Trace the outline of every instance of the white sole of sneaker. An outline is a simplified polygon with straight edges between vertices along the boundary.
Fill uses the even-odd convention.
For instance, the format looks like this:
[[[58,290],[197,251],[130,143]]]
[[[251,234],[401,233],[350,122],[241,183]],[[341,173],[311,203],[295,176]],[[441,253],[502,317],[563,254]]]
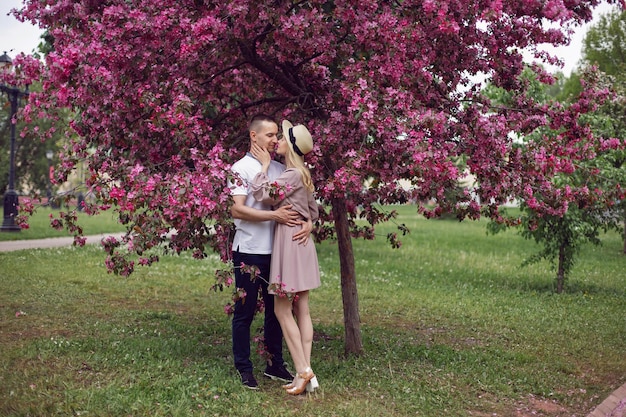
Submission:
[[[272,380],[279,381],[287,383],[292,381],[293,380],[286,379],[273,375],[266,373],[264,373],[264,376]]]

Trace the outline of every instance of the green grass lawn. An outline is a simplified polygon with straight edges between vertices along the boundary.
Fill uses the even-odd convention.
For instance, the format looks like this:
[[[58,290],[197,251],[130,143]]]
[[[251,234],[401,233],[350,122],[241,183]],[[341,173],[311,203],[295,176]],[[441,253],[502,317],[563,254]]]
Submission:
[[[39,207],[33,216],[29,217],[29,228],[21,230],[17,232],[0,232],[0,241],[7,241],[25,239],[38,239],[68,236],[71,235],[65,230],[58,231],[50,227],[50,214],[58,219],[61,209],[56,210],[45,207]],[[95,216],[90,216],[83,213],[78,213],[79,223],[83,228],[85,235],[97,235],[105,233],[120,232],[125,231],[124,226],[119,223],[113,211],[108,212],[103,212]],[[4,213],[1,209],[0,213]]]
[[[458,222],[451,220],[425,220],[415,214],[415,207],[401,207],[401,220],[411,228],[400,249],[390,249],[383,239],[394,225],[379,227],[377,241],[354,241],[364,352],[360,357],[344,357],[342,308],[337,247],[332,241],[317,245],[323,286],[310,295],[315,334],[313,366],[322,388],[312,395],[288,397],[277,382],[262,379],[263,359],[253,356],[261,390],[252,392],[241,386],[231,361],[230,320],[222,311],[231,294],[210,292],[214,270],[220,265],[216,256],[198,262],[189,256],[164,256],[160,262],[125,279],[105,273],[103,253],[95,246],[0,253],[0,416],[412,416],[585,416],[611,392],[626,381],[626,259],[621,253],[622,245],[619,234],[606,234],[603,247],[586,247],[561,296],[553,292],[554,273],[546,263],[523,268],[518,265],[537,247],[510,232],[488,237],[484,222]],[[261,326],[260,316],[253,327]]]

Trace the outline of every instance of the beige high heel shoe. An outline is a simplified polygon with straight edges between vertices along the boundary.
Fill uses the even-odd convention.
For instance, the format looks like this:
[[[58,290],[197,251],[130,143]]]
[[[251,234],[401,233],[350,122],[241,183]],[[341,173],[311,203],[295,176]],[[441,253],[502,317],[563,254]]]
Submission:
[[[305,371],[298,373],[296,378],[293,383],[291,387],[286,389],[286,392],[291,395],[298,395],[303,393],[306,389],[312,379],[315,378],[315,375],[310,367],[305,369]]]
[[[306,386],[306,392],[310,393],[315,391],[315,390],[319,388],[319,384],[316,376],[314,376],[309,382]],[[283,385],[281,386],[285,389],[289,389],[294,387],[294,381],[291,382]]]

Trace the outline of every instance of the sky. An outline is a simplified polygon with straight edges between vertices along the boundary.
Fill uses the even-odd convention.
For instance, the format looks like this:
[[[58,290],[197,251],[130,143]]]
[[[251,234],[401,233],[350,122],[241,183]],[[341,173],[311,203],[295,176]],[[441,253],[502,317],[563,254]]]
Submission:
[[[22,0],[1,0],[0,9],[0,53],[7,52],[9,56],[13,57],[22,52],[29,54],[35,50],[40,42],[40,37],[43,31],[35,26],[25,23],[20,22],[12,16],[7,15],[12,8],[22,8]],[[592,22],[578,28],[572,38],[570,45],[557,48],[547,47],[546,50],[551,51],[555,51],[555,54],[564,60],[564,67],[560,70],[568,76],[575,67],[580,59],[580,53],[585,32]],[[612,7],[604,3],[594,9],[594,22],[600,15],[608,12]],[[550,69],[554,71],[560,69],[555,67]]]

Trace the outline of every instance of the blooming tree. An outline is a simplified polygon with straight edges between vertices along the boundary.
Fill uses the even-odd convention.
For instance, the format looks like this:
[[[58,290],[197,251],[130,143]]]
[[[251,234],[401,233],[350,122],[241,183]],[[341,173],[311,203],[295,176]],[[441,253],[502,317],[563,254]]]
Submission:
[[[27,0],[19,15],[44,27],[53,38],[53,48],[40,68],[25,58],[24,62],[43,83],[43,92],[31,95],[24,117],[54,117],[58,109],[70,107],[76,115],[68,126],[67,144],[58,171],[61,182],[81,160],[86,160],[90,173],[85,184],[99,199],[85,208],[90,213],[113,206],[128,229],[125,251],[116,241],[107,241],[108,267],[124,275],[133,271],[133,253],[143,265],[159,259],[154,249],[165,241],[172,251],[192,250],[200,259],[211,247],[228,259],[230,233],[228,180],[230,164],[245,151],[247,119],[260,111],[305,124],[314,135],[315,149],[307,160],[311,165],[318,196],[323,205],[316,235],[319,239],[336,238],[340,255],[346,352],[361,352],[357,290],[351,237],[373,238],[373,226],[396,215],[382,210],[380,204],[418,201],[420,212],[430,217],[454,210],[461,217],[476,218],[485,213],[497,219],[499,204],[539,186],[554,199],[536,202],[547,211],[561,214],[573,196],[548,179],[561,170],[577,169],[569,160],[592,157],[593,148],[620,144],[595,138],[588,129],[577,124],[576,115],[593,107],[598,95],[589,91],[573,111],[537,103],[526,92],[527,87],[518,77],[523,68],[523,51],[529,51],[539,61],[554,63],[558,60],[541,50],[540,44],[566,45],[571,27],[589,19],[597,0],[409,0],[397,1],[311,0],[307,1],[193,0],[158,2],[147,0]],[[561,133],[522,152],[507,132],[526,133],[550,124]],[[480,91],[481,76],[512,93],[512,106],[495,108]],[[475,192],[482,205],[467,191],[450,192],[468,172],[476,178]],[[542,82],[552,82],[551,76],[535,67]],[[398,247],[395,235],[388,237]]]
[[[556,271],[556,292],[561,293],[564,289],[565,282],[576,261],[582,245],[586,243],[600,244],[600,233],[611,228],[617,228],[620,219],[616,214],[616,203],[623,195],[620,185],[624,178],[618,174],[620,166],[614,167],[615,161],[622,158],[623,150],[619,151],[612,150],[613,146],[597,147],[593,150],[593,158],[581,157],[568,161],[576,168],[554,171],[547,179],[554,184],[558,184],[557,192],[571,193],[567,206],[562,207],[564,211],[548,211],[545,207],[554,207],[555,194],[552,188],[544,195],[545,187],[528,184],[516,214],[504,221],[490,222],[487,229],[492,232],[504,231],[507,226],[516,226],[523,237],[530,239],[541,245],[541,249],[525,260],[523,264],[528,264],[548,259]],[[543,145],[547,137],[560,134],[560,126],[553,130],[550,125],[534,130],[531,134],[519,139],[520,146],[532,148]],[[546,102],[553,100],[546,86],[538,81],[530,70],[525,70],[521,75],[529,84],[534,99]],[[574,113],[571,117],[592,128],[600,123],[603,119],[595,113]],[[502,90],[489,87],[485,91],[492,99],[492,103],[498,102],[506,106],[511,95]],[[584,82],[592,81],[599,85],[603,83],[609,87],[596,70],[582,73]],[[502,214],[506,217],[506,210],[502,210]],[[590,77],[599,77],[594,81]],[[611,94],[614,101],[616,95]],[[574,146],[580,145],[574,141]]]

